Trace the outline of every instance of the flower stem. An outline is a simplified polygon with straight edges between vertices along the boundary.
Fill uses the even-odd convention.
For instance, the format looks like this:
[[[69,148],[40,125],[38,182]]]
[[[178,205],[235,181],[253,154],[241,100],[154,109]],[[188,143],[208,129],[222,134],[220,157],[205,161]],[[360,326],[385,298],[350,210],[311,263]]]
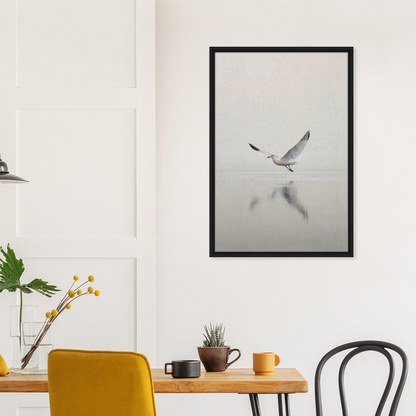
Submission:
[[[20,305],[19,322],[19,346],[21,350],[22,334],[22,320],[23,302],[23,293],[21,289],[20,290]]]

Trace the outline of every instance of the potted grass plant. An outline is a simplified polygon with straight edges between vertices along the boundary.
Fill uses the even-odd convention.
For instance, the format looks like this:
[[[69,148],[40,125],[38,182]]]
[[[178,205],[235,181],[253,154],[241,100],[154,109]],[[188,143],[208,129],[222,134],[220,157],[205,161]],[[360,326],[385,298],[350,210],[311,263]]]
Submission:
[[[203,337],[204,335],[203,346],[198,347],[198,353],[201,361],[204,367],[207,372],[220,372],[224,371],[233,363],[241,357],[241,352],[237,349],[231,349],[229,345],[225,345],[225,328],[222,323],[213,325],[210,321],[209,325],[204,325],[204,330]],[[235,351],[238,353],[238,357],[232,361],[228,363],[229,355]]]

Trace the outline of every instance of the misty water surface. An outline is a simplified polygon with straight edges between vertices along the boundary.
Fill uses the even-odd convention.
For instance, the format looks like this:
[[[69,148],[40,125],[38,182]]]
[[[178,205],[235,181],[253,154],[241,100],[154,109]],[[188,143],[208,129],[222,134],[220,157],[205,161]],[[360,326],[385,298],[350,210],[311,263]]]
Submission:
[[[253,252],[274,251],[278,252],[291,251],[348,251],[348,189],[347,174],[343,172],[279,172],[279,174],[261,173],[216,173],[215,242],[216,251],[244,251]]]

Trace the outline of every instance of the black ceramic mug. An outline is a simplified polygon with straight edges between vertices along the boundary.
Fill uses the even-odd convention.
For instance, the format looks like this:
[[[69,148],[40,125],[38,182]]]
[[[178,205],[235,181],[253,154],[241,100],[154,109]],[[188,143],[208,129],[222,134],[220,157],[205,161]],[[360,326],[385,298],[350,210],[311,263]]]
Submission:
[[[165,374],[170,374],[174,378],[196,378],[200,377],[200,360],[180,360],[178,361],[174,361],[165,364]],[[168,371],[168,366],[171,366],[171,372]]]

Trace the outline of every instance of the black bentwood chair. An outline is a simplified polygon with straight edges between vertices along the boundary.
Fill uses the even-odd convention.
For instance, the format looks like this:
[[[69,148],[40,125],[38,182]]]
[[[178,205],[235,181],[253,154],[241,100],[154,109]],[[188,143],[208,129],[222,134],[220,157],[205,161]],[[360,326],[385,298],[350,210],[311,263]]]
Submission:
[[[380,416],[390,392],[394,378],[394,360],[390,353],[387,349],[394,351],[402,358],[402,369],[400,379],[392,401],[390,410],[388,416],[395,416],[401,395],[406,381],[408,370],[408,360],[404,351],[396,345],[385,342],[377,341],[359,341],[345,344],[335,348],[330,351],[322,358],[317,367],[315,377],[315,392],[316,416],[323,416],[321,396],[321,390],[320,383],[322,370],[326,362],[337,353],[350,349],[352,349],[345,357],[342,362],[339,371],[338,379],[340,396],[343,416],[348,416],[344,387],[344,374],[346,366],[351,359],[356,355],[362,352],[369,351],[375,351],[384,355],[389,363],[389,376],[382,396],[376,412],[374,416]]]

